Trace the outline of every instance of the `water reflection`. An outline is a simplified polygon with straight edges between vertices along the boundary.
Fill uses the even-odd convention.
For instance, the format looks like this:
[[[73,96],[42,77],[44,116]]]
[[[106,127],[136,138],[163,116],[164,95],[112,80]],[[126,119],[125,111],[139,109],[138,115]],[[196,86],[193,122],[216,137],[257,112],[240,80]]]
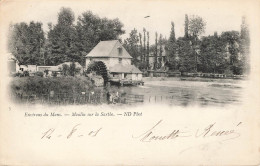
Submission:
[[[241,99],[243,88],[242,81],[234,80],[221,80],[212,80],[204,82],[200,81],[174,80],[176,81],[146,81],[145,86],[133,87],[114,87],[110,88],[115,92],[118,91],[121,93],[136,95],[144,95],[144,104],[155,103],[162,103],[171,105],[186,106],[190,105],[211,106],[215,106],[236,105],[242,103]]]

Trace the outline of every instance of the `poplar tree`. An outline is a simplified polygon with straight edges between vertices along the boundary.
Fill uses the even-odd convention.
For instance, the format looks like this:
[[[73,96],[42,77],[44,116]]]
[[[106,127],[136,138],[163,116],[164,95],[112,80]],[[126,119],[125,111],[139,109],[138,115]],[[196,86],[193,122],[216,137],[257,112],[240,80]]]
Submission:
[[[167,57],[168,61],[170,64],[169,68],[170,66],[170,68],[175,70],[177,65],[176,58],[176,50],[177,48],[175,35],[174,22],[171,22],[172,28],[171,26],[171,31],[169,39],[167,43]]]
[[[160,34],[159,39],[159,68],[162,67],[162,51],[163,53],[162,46],[162,34]]]
[[[158,51],[157,53],[158,41],[158,34],[156,31],[155,36],[156,36],[155,41],[155,46],[154,59],[154,70],[157,70],[157,57]]]
[[[147,30],[147,60],[146,58],[147,65],[147,69],[149,69],[149,55],[150,51],[149,44],[149,33]]]
[[[146,30],[147,29],[143,28],[143,32],[144,36],[143,41],[144,46],[143,49],[143,58],[142,62],[146,63],[145,62],[146,58]]]
[[[171,26],[171,31],[169,40],[171,43],[175,43],[176,42],[175,31],[174,22],[171,22],[172,28]]]
[[[250,65],[249,61],[250,59],[249,60],[250,48],[250,38],[248,25],[246,19],[246,18],[244,15],[242,18],[241,31],[241,35],[240,50],[242,57],[241,59],[243,68],[243,72],[244,74],[248,74],[249,73]]]
[[[142,39],[142,34],[140,32],[139,34],[140,48],[140,61],[142,61],[143,57],[143,52]]]
[[[189,21],[188,16],[189,15],[185,14],[185,33],[184,37],[187,38],[189,37],[189,32],[188,34],[189,30]]]

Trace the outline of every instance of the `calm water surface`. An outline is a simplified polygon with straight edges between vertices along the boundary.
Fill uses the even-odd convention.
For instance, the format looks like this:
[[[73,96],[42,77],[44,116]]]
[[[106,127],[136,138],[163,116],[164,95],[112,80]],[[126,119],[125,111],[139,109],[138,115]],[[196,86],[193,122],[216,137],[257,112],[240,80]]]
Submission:
[[[145,80],[145,86],[129,87],[114,87],[114,91],[124,92],[128,94],[144,95],[144,103],[164,103],[172,105],[183,106],[192,105],[211,106],[215,106],[236,105],[242,103],[242,99],[243,91],[246,81],[242,80],[220,79],[214,79],[192,80],[185,79],[181,79],[169,80]]]

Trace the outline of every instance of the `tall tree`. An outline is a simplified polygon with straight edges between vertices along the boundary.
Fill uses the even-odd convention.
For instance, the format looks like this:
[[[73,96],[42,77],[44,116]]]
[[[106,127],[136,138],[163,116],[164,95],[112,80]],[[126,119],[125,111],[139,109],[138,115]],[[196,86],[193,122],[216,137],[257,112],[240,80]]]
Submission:
[[[179,61],[179,71],[182,72],[194,72],[195,64],[193,50],[191,45],[189,39],[182,37],[183,38],[178,38],[177,43],[176,41],[178,48],[178,52],[180,60]]]
[[[171,22],[172,27],[171,28],[170,36],[166,46],[167,51],[167,55],[168,67],[171,69],[175,70],[177,67],[177,54],[176,56],[177,48],[175,35],[174,22]]]
[[[62,7],[59,14],[58,15],[58,24],[64,26],[72,26],[74,21],[75,21],[75,17],[74,13],[70,8],[66,8]]]
[[[239,57],[240,53],[239,42],[240,44],[240,35],[238,31],[226,31],[228,32],[223,32],[221,35],[221,39],[223,43],[225,46],[227,53],[227,58],[229,61],[229,62],[226,69],[226,72],[227,74],[229,70],[231,73],[232,74],[242,74],[243,72],[242,65]]]
[[[200,56],[201,65],[200,65],[198,70],[207,73],[224,73],[226,63],[224,55],[225,52],[223,42],[220,40],[222,39],[215,34],[214,35],[214,36],[203,37],[202,40],[200,48],[201,51]]]
[[[175,33],[174,22],[171,22],[171,29],[169,41],[171,43],[175,43],[176,41]]]
[[[139,43],[139,38],[138,33],[136,29],[135,29],[131,31],[128,38],[124,40],[126,41],[125,42],[124,46],[133,58],[132,62],[133,62],[135,65],[138,60],[139,59],[137,59],[139,55],[138,45]]]
[[[218,37],[218,34],[216,30],[214,33],[215,38],[216,37]]]
[[[189,21],[188,27],[189,29],[188,30],[190,35],[196,39],[198,39],[199,36],[205,32],[205,30],[206,22],[201,18],[203,17],[193,15],[191,19]]]
[[[188,16],[189,15],[185,14],[185,28],[184,32],[185,30],[184,35],[185,33],[184,37],[187,38],[189,37],[189,21]]]
[[[113,19],[101,18],[97,15],[93,14],[91,11],[87,11],[82,14],[82,15],[78,17],[78,19],[77,23],[75,27],[77,32],[77,37],[78,39],[76,44],[82,54],[82,56],[90,52],[100,41],[111,40],[120,40],[119,36],[125,33],[125,31],[121,28],[123,28],[123,24],[118,20],[120,19]]]
[[[162,34],[160,34],[159,39],[159,61],[158,66],[159,68],[162,67],[163,64],[162,63],[163,59],[162,54],[163,50],[162,45]]]
[[[158,54],[157,50],[158,48],[157,49],[158,45],[158,34],[156,31],[155,36],[156,36],[155,41],[155,45],[154,58],[154,70],[157,70],[157,64],[158,66],[157,62],[157,58]]]
[[[147,29],[143,28],[143,36],[144,34],[143,41],[144,44],[143,49],[143,57],[142,62],[144,62],[145,64],[146,58],[146,30]]]
[[[80,62],[81,58],[77,47],[76,48],[77,33],[75,28],[73,25],[73,21],[74,23],[75,19],[73,11],[69,8],[61,8],[60,12],[58,14],[58,23],[52,27],[49,31],[48,35],[48,39],[50,43],[50,54],[49,56],[51,60],[49,65],[55,65],[68,61],[76,61]]]
[[[150,66],[148,65],[150,65],[149,62],[150,51],[149,44],[149,31],[147,31],[147,56],[146,60],[147,68],[148,70]]]
[[[191,44],[192,46],[195,59],[195,72],[197,72],[198,58],[199,41],[199,36],[206,31],[205,30],[206,23],[201,17],[193,15],[191,19],[189,21],[189,32],[191,39]]]
[[[240,51],[242,56],[241,59],[243,68],[243,72],[244,74],[248,74],[249,73],[250,65],[249,61],[250,61],[249,55],[250,53],[250,39],[248,23],[247,24],[246,18],[244,15],[242,18],[241,30],[241,34]]]
[[[140,52],[139,50],[140,54],[140,60],[142,61],[143,56],[143,52],[142,39],[142,34],[140,32],[139,34],[140,48]]]
[[[23,22],[12,25],[11,24],[9,30],[8,47],[9,51],[17,58],[20,64],[27,65],[29,64],[34,65],[38,65],[42,64],[42,56],[43,48],[45,41],[44,33],[42,27],[42,23],[38,22],[31,21],[29,24]]]

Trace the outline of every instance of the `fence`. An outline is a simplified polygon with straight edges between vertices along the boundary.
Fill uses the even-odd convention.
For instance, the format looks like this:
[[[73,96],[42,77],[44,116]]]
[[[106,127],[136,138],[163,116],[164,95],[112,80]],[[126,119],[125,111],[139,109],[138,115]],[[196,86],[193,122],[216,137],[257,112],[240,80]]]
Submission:
[[[131,94],[127,94],[125,98],[124,99],[124,103],[127,104],[132,104],[143,103],[144,101],[144,95],[137,95]]]
[[[149,95],[149,101],[148,99],[149,103],[154,103],[161,102],[169,100],[171,100],[175,97],[173,96],[159,96],[153,95],[155,96],[151,95],[150,97]]]
[[[52,91],[49,93],[36,95],[34,94],[28,95],[22,94],[18,94],[18,93],[12,96],[12,98],[21,103],[32,104],[45,104],[56,105],[60,105],[91,104],[96,105],[104,103],[106,103],[111,104],[109,103],[118,104],[116,103],[123,104],[129,104],[140,103],[144,102],[144,96],[142,95],[127,94],[123,95],[122,94],[117,97],[113,97],[112,102],[107,98],[107,94],[103,92],[84,92],[72,94],[73,95],[66,93],[55,93]]]
[[[32,104],[36,103],[43,104],[55,104],[59,105],[76,104],[100,104],[104,102],[105,100],[105,96],[103,93],[97,92],[87,92],[89,93],[84,92],[72,94],[73,95],[66,93],[55,93],[49,92],[51,93],[35,95],[35,94],[30,95],[18,94],[13,95],[12,97],[16,99],[16,101],[23,103],[28,103]]]

